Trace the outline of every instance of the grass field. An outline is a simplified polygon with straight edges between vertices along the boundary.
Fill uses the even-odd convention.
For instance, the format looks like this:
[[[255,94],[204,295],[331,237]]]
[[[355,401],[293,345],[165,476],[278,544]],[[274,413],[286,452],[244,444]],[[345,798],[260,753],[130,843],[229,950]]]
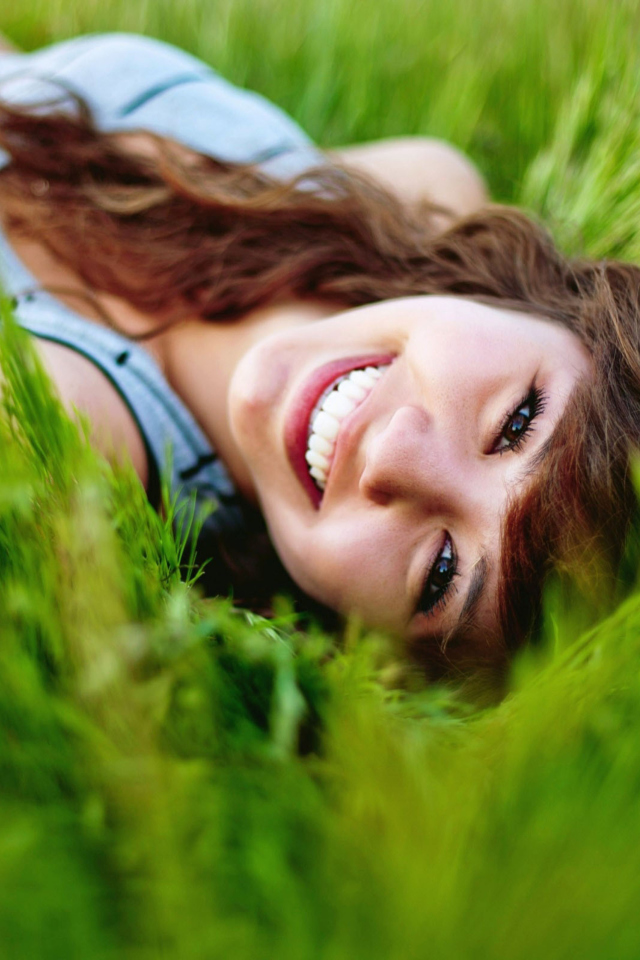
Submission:
[[[640,594],[634,593],[604,621],[584,632],[582,611],[548,600],[546,643],[515,663],[506,698],[480,707],[464,689],[423,686],[407,675],[384,639],[349,627],[339,639],[296,623],[284,599],[273,622],[237,612],[227,600],[203,601],[196,586],[180,581],[181,538],[151,511],[131,474],[108,470],[64,417],[6,311],[0,354],[8,381],[0,434],[0,955],[7,960],[312,960],[554,960],[638,960],[640,944]],[[392,134],[425,133],[448,138],[470,153],[485,174],[496,199],[522,205],[548,222],[566,250],[640,261],[640,9],[630,0],[448,0],[219,0],[83,0],[30,0],[29,7],[0,0],[0,28],[26,49],[82,32],[131,29],[173,41],[207,59],[231,79],[259,90],[287,108],[324,147]]]

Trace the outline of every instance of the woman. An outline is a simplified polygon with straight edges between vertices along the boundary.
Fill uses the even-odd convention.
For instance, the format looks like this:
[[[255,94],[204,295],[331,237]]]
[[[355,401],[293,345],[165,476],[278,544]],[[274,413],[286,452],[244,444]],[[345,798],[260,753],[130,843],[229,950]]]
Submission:
[[[95,443],[111,456],[129,455],[154,504],[170,440],[173,485],[218,505],[206,526],[209,552],[245,581],[244,596],[274,587],[273,558],[265,549],[256,507],[285,568],[305,594],[334,611],[353,613],[408,639],[412,650],[436,667],[497,661],[531,629],[547,565],[573,561],[588,542],[591,573],[613,564],[632,512],[626,443],[636,435],[637,340],[630,352],[626,324],[636,332],[637,272],[632,268],[566,263],[540,230],[514,211],[486,209],[482,182],[471,165],[451,148],[427,141],[401,141],[321,154],[287,116],[262,99],[232,87],[197,60],[153,40],[115,35],[81,38],[29,56],[8,53],[0,63],[0,145],[7,151],[0,181],[3,221],[2,276],[22,325],[31,331],[63,401],[90,416]],[[604,355],[620,380],[600,383]]]

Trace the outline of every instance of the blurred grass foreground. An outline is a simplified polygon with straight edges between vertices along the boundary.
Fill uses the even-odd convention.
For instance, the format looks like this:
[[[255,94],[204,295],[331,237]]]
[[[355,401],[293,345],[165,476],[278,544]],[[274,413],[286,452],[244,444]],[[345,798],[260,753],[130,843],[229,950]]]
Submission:
[[[635,593],[608,619],[581,635],[579,610],[549,617],[548,641],[540,652],[520,657],[501,704],[472,708],[463,690],[394,684],[395,668],[381,639],[352,632],[338,640],[296,623],[286,609],[272,622],[234,610],[227,599],[205,601],[179,573],[185,545],[150,509],[130,472],[107,469],[64,415],[5,308],[0,353],[8,382],[0,422],[0,951],[3,960],[272,960],[421,960],[425,958],[638,959],[640,951],[640,594]],[[548,222],[567,250],[640,260],[640,16],[636,2],[592,0],[307,0],[83,0],[31,0],[29,7],[0,0],[0,28],[27,50],[81,32],[136,29],[175,42],[205,58],[233,81],[258,89],[287,108],[323,146],[416,132],[448,138],[472,154],[499,200],[521,204]]]

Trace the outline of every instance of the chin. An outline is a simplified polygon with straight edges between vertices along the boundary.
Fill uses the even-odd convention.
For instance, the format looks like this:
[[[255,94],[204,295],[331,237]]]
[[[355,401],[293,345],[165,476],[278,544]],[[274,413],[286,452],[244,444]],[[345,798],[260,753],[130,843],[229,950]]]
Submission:
[[[228,413],[232,431],[236,440],[250,460],[251,449],[245,450],[247,442],[252,443],[263,439],[278,407],[286,382],[286,371],[283,364],[277,361],[263,362],[251,351],[238,365],[230,382],[228,401]]]

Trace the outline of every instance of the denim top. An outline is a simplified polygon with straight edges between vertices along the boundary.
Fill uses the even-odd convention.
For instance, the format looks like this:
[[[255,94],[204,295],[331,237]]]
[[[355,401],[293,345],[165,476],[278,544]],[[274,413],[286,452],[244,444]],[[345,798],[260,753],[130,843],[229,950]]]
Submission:
[[[127,34],[87,35],[28,54],[3,54],[0,58],[0,97],[15,104],[38,104],[57,99],[64,88],[80,95],[88,103],[98,128],[111,132],[146,130],[172,139],[221,161],[258,164],[269,175],[286,180],[326,160],[289,116],[258,94],[235,87],[198,59],[159,40]],[[35,336],[65,345],[90,359],[109,379],[127,405],[143,438],[149,466],[149,499],[157,506],[159,473],[167,474],[177,496],[215,503],[216,509],[207,521],[204,533],[238,528],[242,525],[243,505],[226,470],[196,420],[166,380],[154,358],[142,346],[114,330],[84,318],[40,288],[0,230],[0,280],[6,293],[13,298],[17,321]],[[0,149],[0,170],[10,162],[10,157]]]

